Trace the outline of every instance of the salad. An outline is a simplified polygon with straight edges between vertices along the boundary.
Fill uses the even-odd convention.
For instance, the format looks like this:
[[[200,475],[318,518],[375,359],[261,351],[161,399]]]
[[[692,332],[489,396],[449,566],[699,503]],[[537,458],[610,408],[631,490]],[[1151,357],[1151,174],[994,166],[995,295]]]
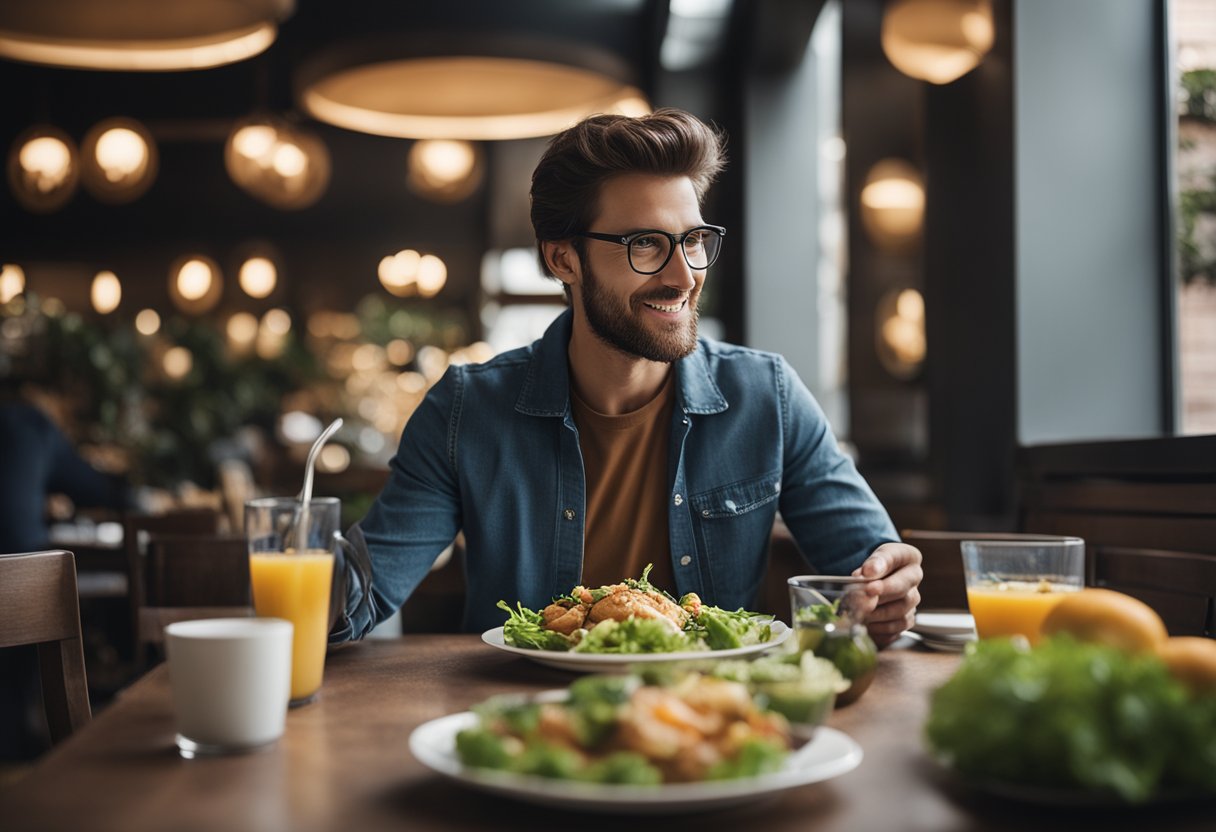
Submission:
[[[520,602],[513,608],[503,600],[497,603],[509,616],[503,627],[503,642],[514,647],[543,650],[591,653],[638,654],[730,649],[768,642],[772,637],[772,616],[743,610],[729,611],[703,603],[695,593],[688,593],[678,600],[649,582],[648,575],[653,565],[648,565],[639,578],[593,589],[578,585],[539,612],[526,608]]]
[[[1112,794],[1130,803],[1143,802],[1163,794],[1216,795],[1216,696],[1187,690],[1157,657],[1074,640],[1069,634],[1052,635],[1033,648],[1015,639],[991,639],[972,644],[958,672],[934,694],[924,736],[936,757],[968,779],[1048,788]]]
[[[544,703],[512,696],[495,697],[473,708],[479,722],[456,735],[456,752],[464,766],[558,779],[639,786],[749,777],[777,771],[783,766],[791,745],[787,720],[777,712],[762,710],[741,682],[689,673],[668,684],[649,684],[637,675],[589,676],[572,683],[563,701]]]

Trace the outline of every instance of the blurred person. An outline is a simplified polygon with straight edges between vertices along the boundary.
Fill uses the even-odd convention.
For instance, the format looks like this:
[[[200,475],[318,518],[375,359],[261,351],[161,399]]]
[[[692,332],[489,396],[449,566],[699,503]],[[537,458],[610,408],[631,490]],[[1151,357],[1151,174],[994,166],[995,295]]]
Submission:
[[[459,530],[465,534],[467,595],[462,628],[478,632],[502,623],[498,599],[538,609],[576,585],[598,586],[638,575],[652,562],[651,581],[678,596],[695,591],[705,602],[732,610],[752,603],[766,573],[770,535],[778,509],[812,570],[872,577],[868,626],[876,642],[887,645],[912,624],[922,575],[920,551],[901,542],[886,512],[838,444],[818,403],[782,356],[697,337],[698,300],[726,232],[701,216],[706,191],[725,163],[723,137],[688,113],[666,108],[644,117],[593,116],[552,139],[533,175],[531,213],[542,270],[562,283],[570,306],[535,343],[478,365],[452,366],[428,394],[403,431],[387,484],[366,517],[348,531],[355,551],[337,572],[347,603],[331,632],[332,643],[361,637],[403,604]]]
[[[51,549],[46,506],[51,495],[65,495],[77,506],[120,510],[132,507],[132,493],[123,477],[100,472],[79,456],[71,441],[43,408],[30,401],[37,398],[45,404],[45,397],[29,387],[20,388],[11,379],[0,393],[0,515],[0,553],[16,553]],[[35,646],[0,649],[0,760],[30,760],[49,747],[42,707]]]

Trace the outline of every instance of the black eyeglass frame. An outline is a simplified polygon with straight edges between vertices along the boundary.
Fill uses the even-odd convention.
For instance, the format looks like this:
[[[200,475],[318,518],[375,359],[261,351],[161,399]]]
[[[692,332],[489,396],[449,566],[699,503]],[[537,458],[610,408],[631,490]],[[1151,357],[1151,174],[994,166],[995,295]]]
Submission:
[[[659,229],[640,230],[626,235],[618,235],[595,232],[577,232],[573,236],[599,240],[625,246],[630,267],[636,273],[647,276],[659,273],[668,265],[677,247],[681,250],[689,268],[700,271],[706,270],[714,264],[721,252],[721,245],[726,233],[725,227],[704,224],[689,229],[681,234],[675,235]],[[657,234],[668,238],[671,244],[667,256],[658,268],[648,271],[637,268],[633,261],[631,246],[633,241],[640,237]],[[718,235],[719,245],[713,256],[705,266],[695,266],[689,261],[687,252],[682,245],[689,235],[701,230],[708,230]]]

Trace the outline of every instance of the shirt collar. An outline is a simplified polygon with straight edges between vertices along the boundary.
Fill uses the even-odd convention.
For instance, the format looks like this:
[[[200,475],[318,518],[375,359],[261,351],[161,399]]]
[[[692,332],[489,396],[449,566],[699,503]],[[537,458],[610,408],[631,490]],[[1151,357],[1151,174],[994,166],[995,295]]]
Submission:
[[[569,380],[568,347],[572,329],[573,311],[568,308],[551,324],[542,337],[534,345],[526,376],[515,407],[518,412],[538,416],[561,417],[567,413],[569,406]],[[681,407],[686,413],[705,414],[719,413],[727,409],[728,403],[713,379],[706,355],[706,342],[700,339],[696,351],[675,363]]]

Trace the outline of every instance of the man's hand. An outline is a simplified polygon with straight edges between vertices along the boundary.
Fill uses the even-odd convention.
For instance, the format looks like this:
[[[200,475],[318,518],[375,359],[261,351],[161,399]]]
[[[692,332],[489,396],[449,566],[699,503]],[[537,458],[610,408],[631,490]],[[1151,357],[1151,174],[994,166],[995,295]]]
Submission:
[[[901,543],[887,543],[878,547],[852,575],[876,579],[864,586],[867,594],[877,598],[876,607],[868,616],[867,629],[877,645],[882,647],[891,643],[905,630],[914,625],[915,611],[920,599],[918,587],[923,577],[921,552],[913,546]]]

